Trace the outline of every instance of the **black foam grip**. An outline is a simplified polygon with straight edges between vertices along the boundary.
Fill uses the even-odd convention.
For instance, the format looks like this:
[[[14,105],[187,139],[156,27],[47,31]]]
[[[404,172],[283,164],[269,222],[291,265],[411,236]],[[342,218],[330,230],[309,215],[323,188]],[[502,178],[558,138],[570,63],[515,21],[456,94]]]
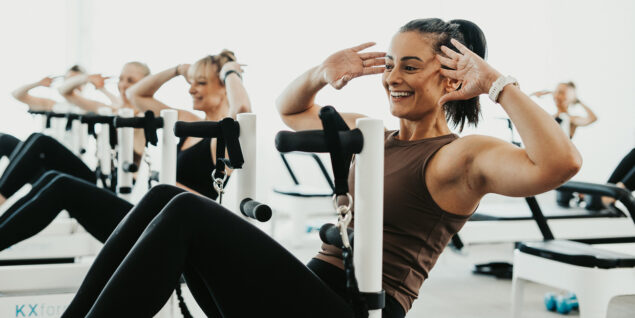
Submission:
[[[339,230],[336,225],[331,223],[328,223],[321,226],[319,233],[320,238],[324,243],[335,246],[341,248],[343,247],[343,244]],[[353,230],[350,228],[348,228],[347,231],[349,237],[349,241],[352,247],[354,245],[354,241]]]
[[[54,118],[64,118],[66,117],[66,113],[60,113],[48,112],[45,114],[49,117]]]
[[[45,115],[50,112],[49,111],[45,111],[39,110],[41,111],[33,110],[28,110],[28,113],[36,115]]]
[[[292,132],[290,131],[280,131],[276,136],[275,141],[277,150],[281,152],[301,151],[306,152],[313,152],[324,153],[329,152],[324,132],[323,130],[307,130],[305,131]],[[361,131],[358,129],[347,131],[342,131],[338,132],[342,149],[339,150],[349,153],[357,153],[361,152],[363,145],[363,137]]]
[[[116,116],[113,121],[113,124],[115,128],[143,128],[144,126],[145,118],[143,117],[124,117]]]
[[[254,200],[250,198],[246,198],[241,201],[240,206],[240,210],[242,214],[250,218],[256,219],[261,222],[265,222],[269,220],[272,215],[272,211],[270,207],[264,204]]]
[[[114,119],[114,116],[110,116],[92,115],[83,115],[81,118],[81,122],[87,124],[112,124]]]
[[[125,163],[124,162],[123,167],[124,171],[131,173],[134,173],[138,171],[138,167],[135,163],[129,162]]]
[[[187,137],[210,138],[214,138],[218,137],[221,133],[221,127],[219,122],[211,121],[190,122],[176,121],[174,128],[174,132],[177,137]]]

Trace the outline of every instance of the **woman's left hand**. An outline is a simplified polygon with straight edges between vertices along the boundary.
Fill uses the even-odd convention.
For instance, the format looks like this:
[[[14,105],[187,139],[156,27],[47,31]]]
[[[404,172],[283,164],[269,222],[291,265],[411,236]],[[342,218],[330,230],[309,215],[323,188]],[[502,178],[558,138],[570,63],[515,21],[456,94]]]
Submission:
[[[491,84],[502,75],[494,69],[479,56],[471,51],[457,40],[453,39],[450,41],[461,53],[457,52],[443,45],[441,49],[448,57],[437,54],[437,58],[442,65],[451,68],[450,70],[441,68],[440,72],[443,76],[460,81],[461,85],[460,89],[443,95],[439,100],[439,104],[442,105],[449,101],[458,100],[466,100],[484,94],[488,94]]]
[[[244,71],[239,63],[234,61],[232,61],[224,64],[219,74],[221,76],[221,80],[225,78],[225,74],[231,70],[238,72],[239,74],[243,74]]]

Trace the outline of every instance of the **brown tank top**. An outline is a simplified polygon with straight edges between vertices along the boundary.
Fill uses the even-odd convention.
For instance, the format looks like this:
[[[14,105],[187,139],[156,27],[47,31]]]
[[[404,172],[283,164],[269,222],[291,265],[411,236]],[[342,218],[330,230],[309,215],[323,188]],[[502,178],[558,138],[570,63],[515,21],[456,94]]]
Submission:
[[[425,182],[425,168],[428,161],[437,150],[459,137],[453,134],[413,141],[403,141],[395,139],[396,131],[390,131],[385,133],[384,192],[383,271],[383,287],[387,294],[395,298],[407,313],[418,296],[420,287],[453,235],[461,229],[469,217],[450,213],[443,210],[433,201]],[[340,249],[331,245],[323,244],[322,249],[315,258],[325,261],[343,269]],[[348,180],[350,193],[354,195],[354,170],[352,167]]]

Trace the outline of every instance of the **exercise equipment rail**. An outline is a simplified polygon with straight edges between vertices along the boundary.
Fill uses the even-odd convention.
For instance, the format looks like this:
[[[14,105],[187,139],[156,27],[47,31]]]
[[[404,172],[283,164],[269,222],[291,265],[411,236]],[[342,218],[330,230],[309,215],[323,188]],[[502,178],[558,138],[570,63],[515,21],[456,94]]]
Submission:
[[[380,120],[365,118],[358,119],[356,123],[358,128],[351,130],[333,107],[325,106],[320,111],[319,116],[325,129],[295,132],[279,132],[276,137],[276,148],[282,152],[296,151],[313,152],[330,152],[335,182],[334,206],[339,216],[336,228],[339,233],[339,241],[333,233],[333,225],[326,225],[320,230],[321,238],[328,244],[335,244],[342,248],[348,290],[352,300],[356,317],[366,317],[377,318],[381,317],[381,310],[385,305],[385,293],[382,288],[383,196],[384,127]],[[352,218],[353,199],[349,192],[347,180],[353,154],[356,155],[355,172],[355,208],[358,212],[354,220],[355,234],[357,243],[353,254],[348,225]],[[347,202],[342,203],[341,198],[345,198]]]

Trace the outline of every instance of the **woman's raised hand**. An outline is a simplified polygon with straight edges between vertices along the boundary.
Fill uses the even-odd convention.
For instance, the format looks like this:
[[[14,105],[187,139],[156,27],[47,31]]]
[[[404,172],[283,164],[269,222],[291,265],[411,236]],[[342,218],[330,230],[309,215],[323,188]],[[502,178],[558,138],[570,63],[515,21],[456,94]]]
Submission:
[[[219,73],[222,79],[224,78],[226,73],[232,70],[239,73],[240,74],[241,74],[245,71],[242,68],[242,64],[238,64],[240,63],[234,61],[230,61],[225,63]]]
[[[331,85],[336,89],[340,89],[345,86],[348,82],[354,78],[365,75],[378,74],[383,72],[385,68],[385,52],[375,52],[359,53],[359,52],[376,44],[373,42],[369,42],[357,46],[339,51],[331,55],[321,64],[321,68],[325,82]]]
[[[440,72],[443,76],[460,81],[462,85],[460,89],[446,94],[439,99],[439,104],[442,105],[449,101],[458,100],[466,100],[484,94],[488,94],[490,88],[494,81],[499,78],[501,74],[484,61],[481,57],[474,53],[458,41],[452,38],[451,42],[459,51],[459,53],[443,45],[441,49],[447,56],[437,54],[437,58],[442,65],[450,68],[450,70],[441,68]]]
[[[105,80],[109,78],[110,77],[104,77],[100,74],[93,74],[88,76],[88,81],[92,84],[93,84],[96,89],[100,89],[103,88],[105,84]]]
[[[54,78],[49,77],[45,77],[39,81],[38,84],[40,86],[46,87],[50,87],[52,83],[53,79]]]

